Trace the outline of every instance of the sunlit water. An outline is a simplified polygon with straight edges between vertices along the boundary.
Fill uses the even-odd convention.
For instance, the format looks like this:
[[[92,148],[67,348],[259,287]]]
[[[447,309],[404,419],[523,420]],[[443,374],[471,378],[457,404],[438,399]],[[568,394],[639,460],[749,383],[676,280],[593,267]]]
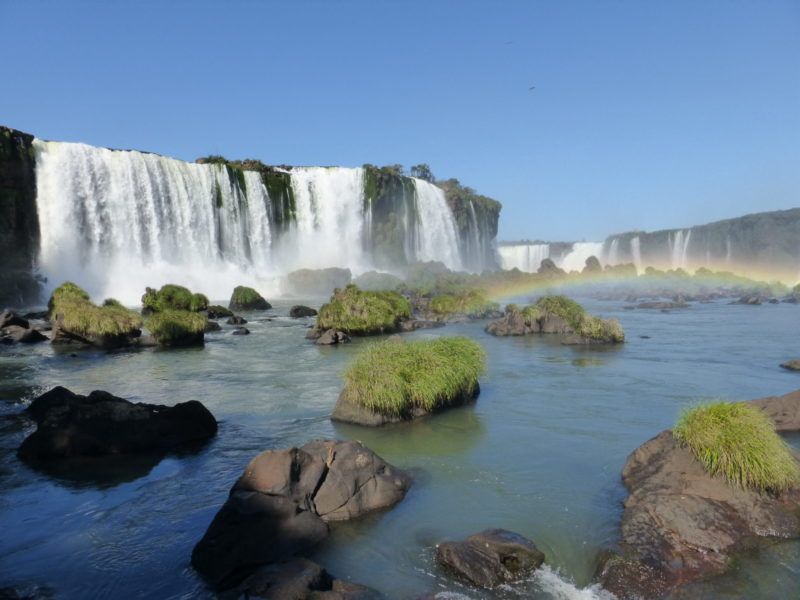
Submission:
[[[0,348],[0,585],[34,583],[52,588],[59,598],[198,598],[213,596],[189,565],[190,553],[248,460],[261,450],[302,444],[316,437],[359,439],[390,462],[413,472],[416,481],[406,499],[392,510],[351,523],[334,525],[331,537],[310,556],[338,576],[372,586],[394,600],[440,591],[440,598],[599,599],[606,593],[591,585],[597,554],[616,541],[625,493],[619,471],[631,450],[673,423],[681,407],[703,398],[747,399],[799,389],[800,375],[778,369],[778,364],[799,354],[800,306],[759,306],[699,305],[669,313],[621,310],[621,302],[584,302],[591,311],[621,319],[629,341],[617,349],[566,347],[553,337],[495,338],[483,333],[483,323],[459,324],[409,335],[420,338],[460,333],[478,339],[488,351],[488,369],[478,403],[407,425],[376,429],[333,425],[328,418],[340,389],[342,370],[364,342],[322,349],[303,339],[309,321],[285,318],[290,302],[277,302],[275,310],[248,316],[251,335],[210,334],[204,349],[104,353],[56,353],[48,346]],[[27,400],[58,383],[82,394],[100,388],[135,401],[170,404],[191,399],[201,400],[221,422],[217,438],[198,452],[168,457],[155,465],[145,460],[91,475],[41,474],[21,464],[14,452],[32,426],[18,415]],[[448,538],[459,538],[487,527],[505,527],[532,538],[546,554],[549,567],[522,584],[487,594],[456,583],[438,571],[432,560],[435,543]],[[688,590],[680,598],[789,598],[800,586],[800,545],[789,541],[744,558],[729,577]]]

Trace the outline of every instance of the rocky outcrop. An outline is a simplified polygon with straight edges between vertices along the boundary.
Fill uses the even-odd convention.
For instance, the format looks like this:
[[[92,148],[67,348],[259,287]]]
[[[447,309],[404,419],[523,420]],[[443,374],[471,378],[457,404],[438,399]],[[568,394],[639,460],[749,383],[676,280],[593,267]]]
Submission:
[[[432,414],[419,406],[414,406],[408,414],[402,414],[383,413],[367,409],[350,398],[346,386],[340,393],[331,416],[333,421],[376,427],[390,424],[411,421]],[[480,395],[480,385],[476,382],[473,389],[469,392],[463,392],[451,402],[439,410],[444,410],[473,402]]]
[[[659,598],[687,583],[723,573],[737,553],[752,548],[769,539],[800,537],[800,490],[794,489],[778,494],[767,494],[732,486],[722,476],[711,477],[689,449],[681,446],[667,429],[630,454],[623,471],[623,482],[629,491],[622,520],[621,555],[609,555],[600,567],[599,578],[605,588],[622,600],[638,598]],[[800,391],[782,396],[761,399],[753,402],[774,419],[778,431],[800,430]]]
[[[800,371],[800,359],[794,359],[781,364],[781,367],[787,370],[794,371]]]
[[[532,541],[516,533],[501,529],[489,529],[473,535],[462,542],[445,542],[438,545],[436,551],[436,562],[459,578],[479,587],[490,588],[522,579],[542,564],[545,557]]]
[[[299,318],[317,316],[317,310],[303,305],[296,305],[291,307],[289,312],[289,316],[293,318]]]
[[[35,153],[33,145],[33,136],[7,127],[0,126],[0,254],[3,258],[3,263],[0,267],[0,306],[22,306],[35,303],[39,300],[41,286],[34,274],[36,257],[39,249],[39,227],[36,198]]]
[[[307,559],[296,558],[287,561],[262,567],[238,586],[237,592],[247,598],[257,598],[265,600],[380,600],[381,596],[377,592],[361,585],[345,582],[335,578],[319,565]]]
[[[82,456],[98,456],[143,453],[165,453],[191,443],[205,441],[216,434],[217,422],[208,410],[198,401],[188,401],[171,407],[140,403],[135,404],[102,391],[93,391],[87,396],[78,395],[62,387],[57,387],[35,399],[25,412],[37,423],[37,430],[24,440],[18,452],[20,458],[30,461],[43,461]]]
[[[9,344],[19,343],[28,344],[46,341],[49,339],[45,335],[41,333],[40,328],[32,327],[29,321],[25,318],[20,316],[12,311],[7,310],[0,313],[0,343]]]
[[[313,340],[316,345],[334,345],[348,343],[351,341],[350,336],[344,332],[334,329],[329,329],[322,331],[315,329],[311,329],[305,338]]]
[[[309,549],[328,535],[328,522],[352,519],[373,511],[388,508],[402,500],[411,483],[410,478],[358,443],[332,440],[317,440],[298,448],[263,452],[252,460],[231,490],[229,497],[193,551],[191,564],[212,584],[222,588],[236,585],[256,567],[283,561]]]
[[[234,290],[231,297],[228,308],[231,311],[268,310],[272,308],[271,304],[255,289],[245,286],[237,286]]]

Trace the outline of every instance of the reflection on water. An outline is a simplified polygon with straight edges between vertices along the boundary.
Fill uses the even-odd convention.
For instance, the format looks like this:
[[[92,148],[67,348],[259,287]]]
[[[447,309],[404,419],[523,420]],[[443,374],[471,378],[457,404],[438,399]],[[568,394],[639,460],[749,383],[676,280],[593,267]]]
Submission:
[[[621,320],[629,342],[615,349],[562,345],[557,336],[497,338],[485,334],[481,322],[407,334],[417,339],[462,333],[481,341],[488,353],[488,367],[478,402],[409,424],[374,429],[333,423],[328,419],[341,387],[341,372],[364,341],[336,348],[318,348],[304,339],[308,321],[283,318],[292,302],[277,302],[271,320],[248,314],[250,336],[230,336],[230,329],[209,335],[205,348],[104,354],[95,351],[56,353],[47,345],[0,349],[0,577],[0,584],[32,583],[53,588],[59,598],[113,597],[182,598],[213,597],[189,566],[189,555],[247,462],[261,450],[299,445],[318,437],[358,439],[397,466],[411,471],[415,481],[406,499],[393,509],[355,522],[334,524],[331,537],[311,556],[336,575],[374,587],[393,600],[437,592],[441,598],[602,599],[602,591],[590,586],[597,553],[617,540],[624,491],[619,474],[629,452],[674,422],[681,408],[700,398],[744,399],[784,393],[800,386],[798,375],[780,369],[777,364],[795,356],[800,329],[800,307],[701,305],[669,313],[622,310],[621,303],[585,302],[590,311]],[[221,421],[217,438],[197,452],[127,463],[125,469],[99,464],[57,476],[28,468],[16,459],[16,449],[32,425],[18,415],[28,400],[56,384],[83,394],[99,388],[134,401],[170,404],[200,399]],[[549,567],[527,582],[491,593],[474,591],[445,577],[433,563],[433,548],[440,540],[461,538],[486,527],[505,527],[532,538],[545,553]],[[800,544],[788,542],[742,558],[730,576],[685,590],[683,599],[791,597],[800,586]]]

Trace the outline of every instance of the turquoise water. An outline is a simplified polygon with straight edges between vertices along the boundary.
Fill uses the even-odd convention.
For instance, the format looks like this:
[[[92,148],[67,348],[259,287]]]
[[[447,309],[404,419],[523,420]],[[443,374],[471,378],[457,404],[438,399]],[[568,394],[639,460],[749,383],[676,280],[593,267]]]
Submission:
[[[315,347],[303,338],[310,321],[286,319],[290,302],[277,302],[274,310],[248,316],[251,335],[210,334],[205,349],[104,353],[57,353],[47,344],[32,348],[3,347],[0,352],[0,585],[34,583],[52,588],[59,598],[180,598],[213,597],[189,565],[190,553],[249,459],[262,450],[302,444],[317,437],[359,439],[390,462],[413,472],[415,483],[406,499],[392,510],[351,523],[335,524],[331,537],[310,556],[338,576],[372,586],[394,600],[432,592],[453,592],[472,598],[599,598],[603,592],[589,587],[599,551],[616,541],[625,491],[619,476],[628,453],[673,423],[681,408],[703,398],[748,399],[800,389],[800,375],[777,368],[780,362],[800,355],[800,307],[791,305],[737,306],[720,302],[668,313],[621,310],[622,302],[583,301],[592,312],[621,319],[629,340],[623,347],[608,349],[562,346],[556,337],[495,338],[484,333],[484,323],[457,324],[407,335],[416,338],[458,334],[477,338],[488,351],[488,368],[477,403],[410,424],[377,429],[332,424],[328,418],[341,386],[340,374],[363,342],[332,348]],[[100,388],[134,401],[172,404],[190,399],[201,400],[221,422],[218,437],[198,452],[169,457],[156,464],[144,461],[86,473],[39,473],[18,462],[14,452],[32,426],[19,416],[25,401],[57,384],[82,394]],[[443,539],[459,538],[487,527],[506,527],[531,538],[546,553],[549,568],[523,584],[493,593],[472,591],[442,575],[432,562],[433,546]],[[687,590],[681,598],[789,598],[800,586],[800,544],[789,541],[743,558],[729,577]]]

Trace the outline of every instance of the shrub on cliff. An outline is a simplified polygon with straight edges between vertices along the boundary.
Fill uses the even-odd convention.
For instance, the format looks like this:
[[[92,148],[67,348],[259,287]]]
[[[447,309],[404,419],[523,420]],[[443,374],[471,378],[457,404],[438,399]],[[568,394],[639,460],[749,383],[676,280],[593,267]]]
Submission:
[[[107,299],[103,306],[98,306],[92,303],[87,292],[72,282],[66,282],[54,290],[48,302],[49,314],[54,327],[54,342],[73,340],[101,346],[115,346],[124,345],[139,335],[142,322],[138,314],[124,307],[117,300]]]
[[[202,345],[204,340],[204,333],[207,321],[205,316],[196,312],[181,310],[166,309],[152,314],[145,322],[145,326],[161,346],[179,346]]]
[[[433,340],[407,342],[400,339],[389,339],[369,346],[358,355],[345,374],[345,392],[350,401],[378,413],[402,416],[409,414],[416,408],[429,412],[474,396],[478,383],[478,378],[485,370],[485,352],[478,342],[462,337],[444,337]]]
[[[245,286],[237,286],[233,291],[229,304],[229,310],[266,310],[272,308],[271,304],[258,293],[255,289]]]
[[[147,287],[145,293],[142,297],[143,313],[149,313],[160,312],[166,310],[182,310],[194,312],[198,312],[207,308],[209,303],[208,299],[205,295],[197,293],[193,293],[185,287],[172,284],[166,284],[158,290]]]
[[[673,431],[675,438],[688,447],[711,475],[722,474],[731,484],[760,491],[778,492],[800,485],[800,468],[790,449],[776,432],[772,420],[758,408],[746,403],[715,402],[687,409],[681,415]]]
[[[407,299],[398,293],[390,291],[363,291],[353,284],[336,291],[329,301],[320,308],[316,326],[319,331],[334,329],[353,335],[367,335],[395,331],[402,319],[409,318],[411,314],[411,306]]]

